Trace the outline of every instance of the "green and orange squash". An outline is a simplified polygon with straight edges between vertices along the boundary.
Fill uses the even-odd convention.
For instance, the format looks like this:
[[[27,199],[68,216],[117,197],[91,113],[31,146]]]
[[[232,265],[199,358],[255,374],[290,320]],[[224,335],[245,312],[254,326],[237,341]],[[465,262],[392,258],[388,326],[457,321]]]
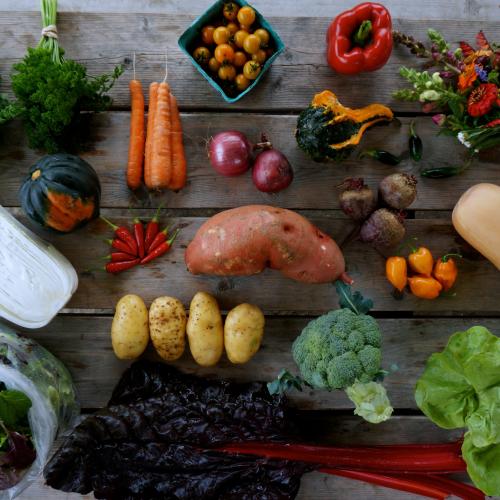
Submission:
[[[393,117],[392,111],[386,106],[379,104],[372,104],[359,109],[353,109],[343,106],[333,92],[327,90],[315,95],[309,107],[299,114],[295,136],[299,147],[316,161],[321,161],[329,158],[337,160],[345,159],[359,143],[365,131],[370,127],[378,123],[391,121]]]
[[[95,171],[90,164],[76,156],[63,153],[43,156],[36,164],[32,166],[28,175],[20,190],[20,199],[23,210],[31,220],[47,228],[64,233],[70,232],[82,226],[99,215],[101,190],[99,179]]]

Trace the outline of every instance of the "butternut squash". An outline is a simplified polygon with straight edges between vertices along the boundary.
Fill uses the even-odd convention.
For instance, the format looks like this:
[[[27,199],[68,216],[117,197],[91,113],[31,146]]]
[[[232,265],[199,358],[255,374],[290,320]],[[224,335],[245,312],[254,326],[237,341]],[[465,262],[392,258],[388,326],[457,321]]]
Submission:
[[[469,188],[461,197],[455,206],[452,216],[453,225],[458,233],[473,247],[488,259],[500,270],[500,186],[487,183],[480,183]]]

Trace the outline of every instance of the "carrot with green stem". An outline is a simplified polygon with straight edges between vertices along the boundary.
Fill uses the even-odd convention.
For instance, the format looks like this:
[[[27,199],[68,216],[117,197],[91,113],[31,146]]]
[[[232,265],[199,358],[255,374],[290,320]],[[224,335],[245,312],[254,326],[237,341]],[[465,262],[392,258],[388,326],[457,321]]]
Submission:
[[[135,72],[135,54],[134,52],[133,65],[134,78],[130,81],[129,86],[131,98],[131,109],[130,132],[127,172],[127,184],[130,189],[134,190],[140,187],[142,181],[145,143],[145,128],[144,105],[144,97],[141,82],[136,79]]]
[[[154,124],[157,106],[158,90],[159,85],[157,81],[150,84],[149,91],[148,118],[147,116],[147,130],[145,150],[144,173],[144,181],[147,187],[149,187],[151,183],[151,154],[153,135]]]
[[[169,188],[173,190],[180,190],[186,185],[186,160],[183,142],[182,126],[176,98],[170,93],[171,121],[171,136],[172,158],[172,173]]]

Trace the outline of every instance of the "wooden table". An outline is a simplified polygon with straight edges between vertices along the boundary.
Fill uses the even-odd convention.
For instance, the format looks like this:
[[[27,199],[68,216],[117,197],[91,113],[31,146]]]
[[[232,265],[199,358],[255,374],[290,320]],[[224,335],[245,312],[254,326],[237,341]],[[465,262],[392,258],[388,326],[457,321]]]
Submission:
[[[431,165],[460,161],[464,150],[452,139],[436,136],[437,129],[417,104],[396,102],[390,94],[404,83],[396,74],[401,64],[416,65],[405,49],[396,48],[387,66],[375,73],[349,77],[333,74],[324,61],[324,34],[332,17],[349,6],[345,2],[317,0],[311,9],[307,2],[255,1],[255,6],[268,17],[288,47],[255,91],[234,105],[226,105],[177,48],[177,37],[208,4],[209,0],[174,2],[130,1],[86,2],[94,12],[74,13],[82,2],[62,1],[58,21],[60,40],[69,57],[84,61],[91,74],[103,73],[121,62],[126,71],[112,90],[114,104],[111,112],[95,117],[87,150],[83,155],[98,171],[103,187],[103,214],[117,222],[130,221],[133,216],[150,217],[160,202],[166,206],[162,218],[186,225],[173,251],[153,264],[115,277],[98,272],[80,276],[80,286],[68,306],[48,327],[29,333],[66,363],[73,375],[85,412],[103,406],[127,364],[114,358],[109,335],[114,304],[125,293],[138,293],[149,303],[157,296],[168,294],[179,297],[187,307],[196,290],[213,292],[225,311],[244,301],[256,303],[266,311],[267,325],[263,348],[247,366],[231,366],[225,359],[216,368],[202,369],[194,364],[187,353],[176,366],[201,375],[229,377],[239,380],[272,379],[282,367],[293,369],[290,344],[310,318],[337,307],[337,297],[332,286],[298,284],[270,271],[248,278],[193,277],[185,270],[183,251],[205,218],[223,209],[251,203],[271,204],[300,211],[341,243],[354,228],[339,210],[336,187],[346,176],[362,176],[375,189],[379,180],[396,169],[367,160],[359,161],[355,155],[341,164],[315,164],[297,148],[293,135],[297,114],[319,90],[333,89],[344,104],[356,107],[379,101],[392,107],[402,124],[372,129],[365,137],[362,147],[381,146],[397,153],[406,147],[409,121],[415,120],[425,148],[423,163]],[[439,429],[417,411],[412,390],[428,355],[443,348],[451,333],[480,323],[500,333],[500,283],[498,272],[485,260],[463,260],[455,295],[428,302],[407,296],[402,300],[395,300],[384,277],[384,258],[369,246],[352,241],[343,247],[350,272],[363,294],[375,300],[374,312],[384,332],[384,366],[397,365],[398,369],[387,378],[387,387],[396,412],[391,421],[374,427],[353,416],[350,402],[342,393],[308,392],[292,395],[292,404],[301,410],[304,432],[312,439],[340,444],[393,443],[416,441],[447,441],[459,434]],[[136,52],[137,73],[145,85],[163,78],[164,54],[168,49],[170,85],[181,106],[189,171],[189,185],[180,193],[131,195],[123,181],[128,145],[129,107],[128,81],[132,76],[132,53]],[[270,196],[256,191],[248,175],[236,178],[219,177],[208,165],[205,140],[215,133],[227,129],[239,129],[255,141],[263,131],[288,157],[296,172],[293,186],[278,195]],[[419,179],[418,198],[408,213],[408,234],[430,247],[436,256],[460,246],[450,222],[450,211],[465,189],[480,181],[500,183],[498,151],[485,154],[466,174],[447,180]],[[477,3],[459,0],[411,2],[394,0],[386,3],[393,11],[395,28],[424,40],[427,27],[439,29],[449,41],[472,40],[480,28],[493,40],[500,40],[499,7],[495,1]],[[16,194],[28,168],[40,155],[28,148],[18,122],[4,128],[0,138],[0,203],[26,223]],[[9,69],[39,37],[40,17],[38,12],[0,12],[0,32],[2,91],[8,92]],[[314,473],[304,477],[299,499],[359,498],[410,499],[416,496]],[[95,266],[108,247],[100,240],[110,232],[97,220],[81,231],[65,236],[43,235],[68,257],[78,271]],[[41,480],[23,495],[22,499],[49,499],[78,498],[45,488]],[[419,167],[406,160],[398,170],[417,174]],[[31,2],[20,0],[6,8],[33,9]]]

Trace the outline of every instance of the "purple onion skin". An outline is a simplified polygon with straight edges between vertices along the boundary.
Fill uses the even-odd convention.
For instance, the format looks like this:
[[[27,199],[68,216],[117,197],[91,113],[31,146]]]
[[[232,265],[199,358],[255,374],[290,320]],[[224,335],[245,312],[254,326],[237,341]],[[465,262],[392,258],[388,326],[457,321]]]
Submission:
[[[276,193],[288,187],[293,180],[293,169],[285,156],[280,152],[274,149],[267,149],[258,154],[254,164],[252,176],[254,183],[258,190],[269,193]]]
[[[219,133],[212,138],[209,143],[209,159],[212,166],[218,173],[227,176],[235,176],[240,175],[247,171],[251,166],[252,154],[252,146],[244,134],[238,131],[231,130]]]

